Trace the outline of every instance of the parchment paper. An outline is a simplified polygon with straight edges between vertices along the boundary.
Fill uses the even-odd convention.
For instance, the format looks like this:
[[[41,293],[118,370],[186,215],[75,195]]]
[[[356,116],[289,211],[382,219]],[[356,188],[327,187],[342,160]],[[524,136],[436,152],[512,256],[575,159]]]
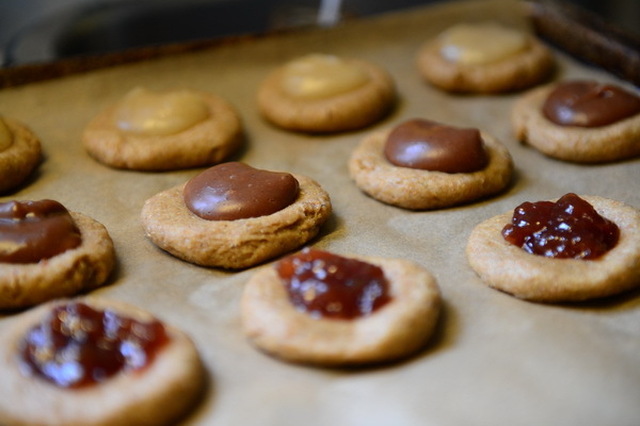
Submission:
[[[494,96],[454,96],[425,85],[415,69],[414,56],[421,43],[457,21],[493,19],[517,26],[525,26],[522,4],[514,1],[474,1],[443,4],[344,24],[339,27],[281,34],[0,91],[0,113],[26,122],[42,139],[46,158],[29,184],[0,200],[53,198],[104,223],[115,242],[119,264],[108,285],[92,294],[130,302],[187,331],[193,337],[209,370],[211,385],[202,402],[183,423],[227,425],[640,425],[640,295],[638,291],[601,301],[572,305],[543,305],[524,302],[484,286],[466,263],[463,250],[471,229],[482,220],[513,209],[518,203],[558,197],[568,192],[606,196],[640,208],[640,164],[637,160],[597,166],[574,165],[550,159],[514,140],[509,123],[509,111],[518,94]],[[335,214],[312,245],[335,252],[406,258],[424,265],[436,275],[444,297],[444,309],[436,334],[424,351],[403,363],[355,370],[321,369],[283,363],[252,348],[241,333],[238,305],[243,286],[255,269],[229,272],[190,265],[161,251],[145,238],[138,216],[143,202],[156,193],[188,179],[201,170],[155,173],[114,170],[94,162],[82,149],[79,136],[90,118],[138,84],[157,90],[184,87],[208,90],[229,99],[241,113],[247,133],[247,147],[235,158],[257,167],[306,174],[321,183],[331,195]],[[381,204],[361,193],[349,179],[346,164],[351,151],[365,134],[418,116],[487,130],[505,143],[514,157],[516,172],[513,185],[500,196],[465,206],[429,212],[412,212]],[[362,131],[330,136],[306,136],[276,129],[259,118],[254,100],[256,88],[269,71],[289,59],[314,51],[362,58],[386,67],[396,80],[400,98],[398,109],[383,121]],[[586,77],[615,82],[612,76],[575,62],[558,52],[559,69],[556,78]],[[0,327],[10,326],[13,314],[3,314]]]

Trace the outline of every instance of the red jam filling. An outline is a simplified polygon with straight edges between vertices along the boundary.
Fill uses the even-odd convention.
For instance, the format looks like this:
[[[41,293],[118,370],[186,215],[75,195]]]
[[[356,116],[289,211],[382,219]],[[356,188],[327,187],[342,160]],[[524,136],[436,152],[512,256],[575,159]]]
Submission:
[[[291,174],[257,169],[238,162],[228,162],[211,167],[193,178],[185,186],[183,192],[184,201],[190,211],[202,218],[208,220],[233,220],[256,217],[272,214],[292,204],[298,196],[299,190],[299,183]]]
[[[67,209],[58,202],[51,200],[41,200],[39,201],[13,201],[0,203],[0,262],[13,263],[36,263],[44,259],[48,259],[71,249],[78,247],[81,243],[81,235]]]
[[[160,321],[141,322],[122,316],[110,310],[100,311],[82,303],[72,303],[54,308],[45,320],[28,331],[24,338],[20,352],[23,364],[29,372],[57,386],[67,388],[78,388],[95,384],[104,381],[120,372],[140,370],[149,365],[159,351],[169,340],[164,327]]]
[[[505,226],[502,233],[505,240],[523,249],[529,253],[554,258],[597,259],[616,245],[619,237],[619,229],[614,223],[598,214],[590,204],[575,194],[570,193],[565,195],[555,203],[550,201],[526,202],[517,207],[514,211],[511,224]]]
[[[285,282],[290,300],[296,308],[317,318],[340,319],[347,320],[369,315],[390,301],[389,286],[382,269],[375,265],[354,259],[342,257],[325,251],[306,249],[299,253],[285,258],[276,264],[276,269],[281,279]]]
[[[488,163],[489,159],[479,130],[474,128],[458,128],[423,119],[413,119],[400,124],[391,131],[384,146],[384,155],[389,162],[397,166],[417,169],[450,173],[470,173],[484,169]]]
[[[558,85],[548,96],[543,106],[543,113],[546,118],[559,125],[564,126],[594,127],[605,126],[630,117],[640,113],[640,97],[621,88],[610,84],[601,84],[594,81],[570,81]]]

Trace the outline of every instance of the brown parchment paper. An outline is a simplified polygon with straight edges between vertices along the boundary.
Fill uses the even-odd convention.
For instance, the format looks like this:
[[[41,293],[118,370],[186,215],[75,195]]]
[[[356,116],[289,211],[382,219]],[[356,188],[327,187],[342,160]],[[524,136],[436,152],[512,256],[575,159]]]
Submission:
[[[519,203],[557,197],[569,192],[607,196],[640,208],[640,163],[636,160],[606,165],[584,166],[554,161],[515,141],[509,125],[509,111],[518,94],[494,96],[454,96],[425,85],[415,69],[414,56],[421,43],[457,21],[493,19],[520,27],[526,24],[521,3],[501,0],[446,3],[320,29],[270,36],[0,91],[0,113],[26,122],[41,138],[46,158],[29,184],[0,200],[53,198],[102,222],[114,238],[119,265],[108,285],[92,294],[130,302],[187,331],[194,338],[209,371],[211,385],[201,403],[183,422],[190,425],[632,425],[640,424],[640,292],[634,292],[607,300],[573,305],[543,305],[524,302],[484,286],[466,263],[463,250],[472,227],[484,219],[512,209]],[[320,369],[283,363],[252,348],[241,334],[238,305],[243,286],[254,271],[229,272],[189,265],[161,251],[145,238],[138,218],[143,201],[156,193],[188,179],[200,170],[154,173],[114,170],[94,162],[84,151],[79,140],[83,127],[98,112],[138,84],[157,90],[184,87],[212,91],[230,100],[242,114],[247,135],[246,149],[235,158],[259,168],[290,171],[314,177],[331,194],[335,213],[313,245],[334,252],[406,258],[422,264],[436,275],[445,301],[437,332],[425,350],[403,363],[386,366],[353,370]],[[514,157],[516,172],[513,185],[502,195],[466,206],[428,212],[412,212],[384,205],[362,194],[349,179],[346,164],[351,151],[367,133],[418,116],[460,125],[480,127],[505,142]],[[257,86],[271,69],[292,58],[312,51],[362,58],[386,67],[395,79],[401,100],[396,111],[382,122],[361,131],[330,136],[310,136],[290,133],[269,126],[258,115],[254,99]],[[555,78],[585,77],[616,82],[612,76],[575,62],[558,52],[559,70]],[[0,327],[10,327],[15,315],[5,313],[0,320]]]

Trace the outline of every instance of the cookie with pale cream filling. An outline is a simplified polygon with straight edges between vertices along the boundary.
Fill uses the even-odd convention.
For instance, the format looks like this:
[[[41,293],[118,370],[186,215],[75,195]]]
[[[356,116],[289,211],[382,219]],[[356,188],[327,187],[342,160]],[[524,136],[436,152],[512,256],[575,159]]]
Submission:
[[[337,132],[358,129],[369,125],[381,119],[392,107],[396,98],[395,86],[389,74],[378,66],[365,61],[322,54],[312,54],[297,58],[276,69],[265,79],[258,90],[257,101],[260,112],[269,121],[277,126],[288,130],[313,133]]]
[[[6,117],[0,116],[0,193],[13,189],[25,181],[32,173],[41,161],[41,146],[39,138],[27,127],[16,120]]]
[[[554,59],[549,49],[530,34],[492,22],[463,23],[452,26],[424,44],[420,49],[417,55],[418,70],[426,81],[446,91],[476,93],[497,93],[524,89],[539,83],[548,77],[554,66]]]
[[[240,118],[234,107],[225,100],[211,93],[193,90],[175,90],[158,92],[139,87],[130,91],[118,102],[101,111],[85,128],[82,138],[84,146],[89,154],[98,161],[114,168],[154,171],[172,170],[212,165],[221,162],[238,149],[242,142],[242,127]]]

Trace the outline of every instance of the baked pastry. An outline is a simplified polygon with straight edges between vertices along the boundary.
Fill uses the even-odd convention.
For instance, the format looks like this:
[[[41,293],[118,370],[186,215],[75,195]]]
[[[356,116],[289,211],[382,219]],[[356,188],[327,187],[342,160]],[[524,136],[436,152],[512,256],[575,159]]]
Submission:
[[[41,161],[41,145],[39,139],[31,130],[21,123],[13,119],[0,116],[0,194],[12,189],[24,182],[27,177],[31,174]]]
[[[323,251],[307,249],[283,259],[274,265],[265,266],[254,274],[246,285],[241,300],[242,329],[254,345],[270,354],[287,361],[327,366],[355,365],[385,362],[407,357],[423,347],[433,333],[438,318],[441,302],[439,288],[433,276],[424,268],[408,260],[354,256],[344,257]]]
[[[361,128],[380,120],[393,106],[396,95],[395,86],[389,74],[381,68],[373,64],[360,60],[320,54],[311,54],[294,59],[272,72],[262,83],[257,94],[257,101],[260,112],[268,121],[282,128],[295,131],[318,133],[347,131]]]
[[[472,201],[502,191],[511,180],[513,165],[509,152],[502,144],[490,135],[476,129],[455,127],[421,119],[414,119],[403,122],[391,129],[375,132],[365,137],[351,155],[348,166],[351,177],[362,191],[379,201],[404,208],[421,210],[441,208]]]
[[[77,212],[70,212],[57,201],[49,200],[37,201],[12,201],[0,203],[0,309],[28,307],[58,297],[66,297],[104,284],[115,264],[115,255],[113,243],[105,227],[90,217]]]
[[[318,183],[305,176],[255,169],[243,163],[231,162],[211,167],[184,184],[172,188],[157,194],[146,201],[140,214],[147,237],[159,247],[179,258],[198,265],[233,269],[246,268],[298,248],[316,235],[331,213],[331,204],[329,196]]]
[[[631,158],[640,155],[640,96],[617,85],[597,82],[592,80],[570,80],[534,89],[525,94],[515,103],[512,113],[512,124],[517,138],[547,155],[561,160],[582,163],[595,163],[616,161]]]
[[[514,210],[513,214],[507,213],[493,217],[476,226],[469,238],[466,250],[469,263],[487,285],[523,299],[542,302],[579,301],[613,295],[640,286],[640,212],[636,209],[619,202],[596,196],[578,196],[574,194],[568,194],[554,202],[523,203]]]
[[[7,325],[0,336],[0,363],[3,373],[0,391],[5,397],[0,400],[0,414],[3,424],[57,424],[85,426],[104,425],[149,425],[172,424],[196,403],[204,383],[205,372],[196,349],[189,337],[179,330],[163,323],[144,311],[123,303],[97,298],[83,298],[50,302],[11,319],[12,323]]]
[[[156,92],[139,87],[132,90],[117,103],[108,107],[96,116],[85,128],[82,139],[87,152],[99,162],[115,168],[149,171],[175,170],[216,164],[230,156],[242,144],[242,128],[240,119],[233,106],[220,97],[206,92],[191,90],[179,90]]]
[[[555,61],[551,51],[533,36],[522,31],[493,22],[479,22],[477,23],[460,23],[449,28],[423,45],[417,55],[417,64],[419,72],[426,81],[444,90],[452,92],[485,93],[498,93],[519,90],[538,84],[549,76],[554,67]]]

